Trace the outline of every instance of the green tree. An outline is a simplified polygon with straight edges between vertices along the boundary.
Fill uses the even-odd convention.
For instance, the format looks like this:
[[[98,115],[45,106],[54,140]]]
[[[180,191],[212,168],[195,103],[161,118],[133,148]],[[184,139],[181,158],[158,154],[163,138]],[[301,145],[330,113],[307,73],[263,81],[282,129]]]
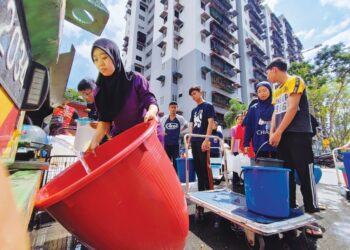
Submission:
[[[78,92],[78,91],[72,88],[68,88],[65,90],[64,97],[66,99],[72,101],[82,102],[83,101]]]
[[[225,123],[226,123],[229,128],[235,125],[235,119],[237,115],[247,110],[247,105],[235,99],[231,99],[230,102],[230,106],[229,111],[226,112],[224,116]]]
[[[298,75],[304,78],[305,82],[307,83],[308,95],[312,111],[321,123],[323,133],[331,139],[332,147],[338,146],[346,143],[350,138],[350,127],[348,109],[348,102],[350,95],[349,81],[350,75],[350,57],[349,48],[342,43],[323,48],[316,56],[314,62],[292,63],[289,69],[289,73]]]

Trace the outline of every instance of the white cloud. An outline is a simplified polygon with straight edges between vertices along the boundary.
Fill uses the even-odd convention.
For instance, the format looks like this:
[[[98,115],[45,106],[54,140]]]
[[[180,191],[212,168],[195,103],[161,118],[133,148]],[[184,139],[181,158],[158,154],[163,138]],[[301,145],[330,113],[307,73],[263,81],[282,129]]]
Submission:
[[[64,35],[65,39],[74,38],[79,38],[81,35],[83,30],[79,27],[65,20],[63,26],[63,37]]]
[[[327,40],[322,43],[322,47],[317,49],[311,50],[308,52],[306,52],[303,54],[306,60],[308,60],[312,59],[316,56],[317,52],[319,52],[323,46],[328,46],[326,45],[330,46],[341,42],[345,44],[346,46],[350,46],[350,28],[340,33]]]
[[[275,11],[275,9],[277,5],[279,2],[279,0],[265,0],[264,3],[268,5],[272,11]]]
[[[306,31],[302,31],[296,32],[295,36],[296,35],[298,37],[302,37],[304,41],[305,40],[308,40],[313,37],[316,31],[313,27],[311,30]]]
[[[333,25],[328,26],[323,32],[322,34],[328,36],[335,34],[340,32],[346,28],[350,25],[350,18],[346,18],[346,19],[341,22],[341,23]]]
[[[348,0],[320,0],[321,5],[325,6],[326,5],[332,5],[339,8],[346,8],[350,9],[350,5]]]
[[[76,53],[80,56],[86,59],[92,60],[91,57],[91,51],[92,45],[94,41],[90,41],[84,40],[84,41],[76,45]]]

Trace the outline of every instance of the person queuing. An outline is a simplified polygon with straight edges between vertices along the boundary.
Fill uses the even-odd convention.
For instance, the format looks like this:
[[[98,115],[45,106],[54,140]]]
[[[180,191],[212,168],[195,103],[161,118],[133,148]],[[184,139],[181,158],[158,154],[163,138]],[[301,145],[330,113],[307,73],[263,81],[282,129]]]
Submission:
[[[178,106],[176,102],[169,102],[169,115],[164,115],[161,119],[162,126],[164,130],[164,147],[167,154],[169,158],[173,163],[176,172],[176,159],[179,158],[180,136],[180,132],[184,130],[188,127],[188,123],[183,116],[177,114]]]
[[[247,121],[246,123],[244,139],[244,149],[246,154],[248,154],[249,147],[250,141],[252,141],[255,154],[259,153],[259,155],[255,155],[261,157],[276,158],[276,148],[272,147],[269,143],[269,133],[272,116],[274,109],[272,102],[272,85],[268,82],[261,82],[256,85],[256,92],[258,97],[258,101],[250,107],[246,116]]]
[[[96,87],[94,80],[90,79],[82,79],[79,83],[77,87],[79,94],[83,97],[87,104],[87,107],[88,117],[93,120],[96,121],[98,120],[98,116],[95,104],[94,91],[94,90]]]
[[[188,142],[191,146],[192,150],[194,168],[198,178],[198,190],[201,191],[206,190],[213,189],[213,178],[209,160],[210,141],[209,138],[190,137]],[[189,89],[189,94],[197,105],[191,112],[190,124],[189,128],[190,130],[190,134],[195,134],[206,135],[210,136],[212,133],[212,123],[214,122],[214,118],[215,114],[213,105],[208,103],[203,99],[202,94],[201,88],[198,86],[194,86]],[[204,212],[204,207],[196,206],[195,218],[197,219],[203,220]]]
[[[92,47],[91,56],[93,61],[99,72],[96,84],[95,102],[98,115],[98,122],[96,131],[90,144],[89,151],[94,151],[109,130],[111,135],[115,136],[143,121],[146,122],[153,119],[158,120],[157,116],[158,110],[157,100],[154,95],[149,89],[149,84],[145,77],[136,72],[126,72],[122,63],[118,46],[112,41],[108,39],[102,38],[95,41]],[[157,129],[158,137],[162,136],[160,123]]]
[[[267,75],[269,82],[278,84],[273,96],[273,103],[275,106],[271,124],[270,135],[270,145],[277,147],[278,155],[284,162],[285,166],[291,169],[289,181],[290,181],[290,205],[292,208],[297,207],[296,200],[296,186],[294,174],[294,169],[298,173],[300,180],[305,212],[312,214],[319,211],[315,180],[313,173],[313,164],[314,160],[312,148],[312,140],[311,136],[312,132],[308,101],[307,97],[305,84],[302,78],[298,76],[290,76],[287,72],[287,64],[282,58],[276,58],[267,67]],[[312,236],[318,237],[322,237],[322,230],[317,224],[306,228],[306,233]]]

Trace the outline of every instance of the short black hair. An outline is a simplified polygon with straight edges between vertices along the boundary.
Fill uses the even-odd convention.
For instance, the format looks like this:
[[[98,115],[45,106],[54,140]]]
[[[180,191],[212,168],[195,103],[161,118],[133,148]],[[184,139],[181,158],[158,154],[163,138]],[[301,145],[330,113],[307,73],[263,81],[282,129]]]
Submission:
[[[177,102],[173,101],[169,103],[169,108],[171,105],[175,105],[178,106]]]
[[[201,87],[197,85],[196,86],[192,86],[189,90],[189,94],[191,97],[191,93],[194,91],[202,92],[201,91]]]
[[[89,89],[94,89],[96,86],[95,81],[91,79],[87,78],[88,79],[82,79],[79,83],[77,87],[78,91],[83,91]]]
[[[282,71],[286,72],[287,70],[287,64],[283,58],[274,58],[271,62],[267,67],[266,69],[269,70],[273,68],[274,67],[275,67]]]

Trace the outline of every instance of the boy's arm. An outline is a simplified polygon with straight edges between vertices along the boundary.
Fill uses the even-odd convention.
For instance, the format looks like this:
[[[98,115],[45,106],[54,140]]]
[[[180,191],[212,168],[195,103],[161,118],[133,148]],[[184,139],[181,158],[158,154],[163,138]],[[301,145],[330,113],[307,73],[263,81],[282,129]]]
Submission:
[[[289,125],[293,120],[298,110],[299,105],[301,97],[301,94],[297,93],[293,93],[289,95],[288,100],[288,106],[285,114],[279,126],[275,131],[275,132],[271,134],[270,140],[270,144],[275,147],[279,144],[281,137],[282,134]]]
[[[274,133],[275,131],[275,125],[276,127],[275,122],[275,112],[273,112],[273,113],[270,126],[270,135]]]

